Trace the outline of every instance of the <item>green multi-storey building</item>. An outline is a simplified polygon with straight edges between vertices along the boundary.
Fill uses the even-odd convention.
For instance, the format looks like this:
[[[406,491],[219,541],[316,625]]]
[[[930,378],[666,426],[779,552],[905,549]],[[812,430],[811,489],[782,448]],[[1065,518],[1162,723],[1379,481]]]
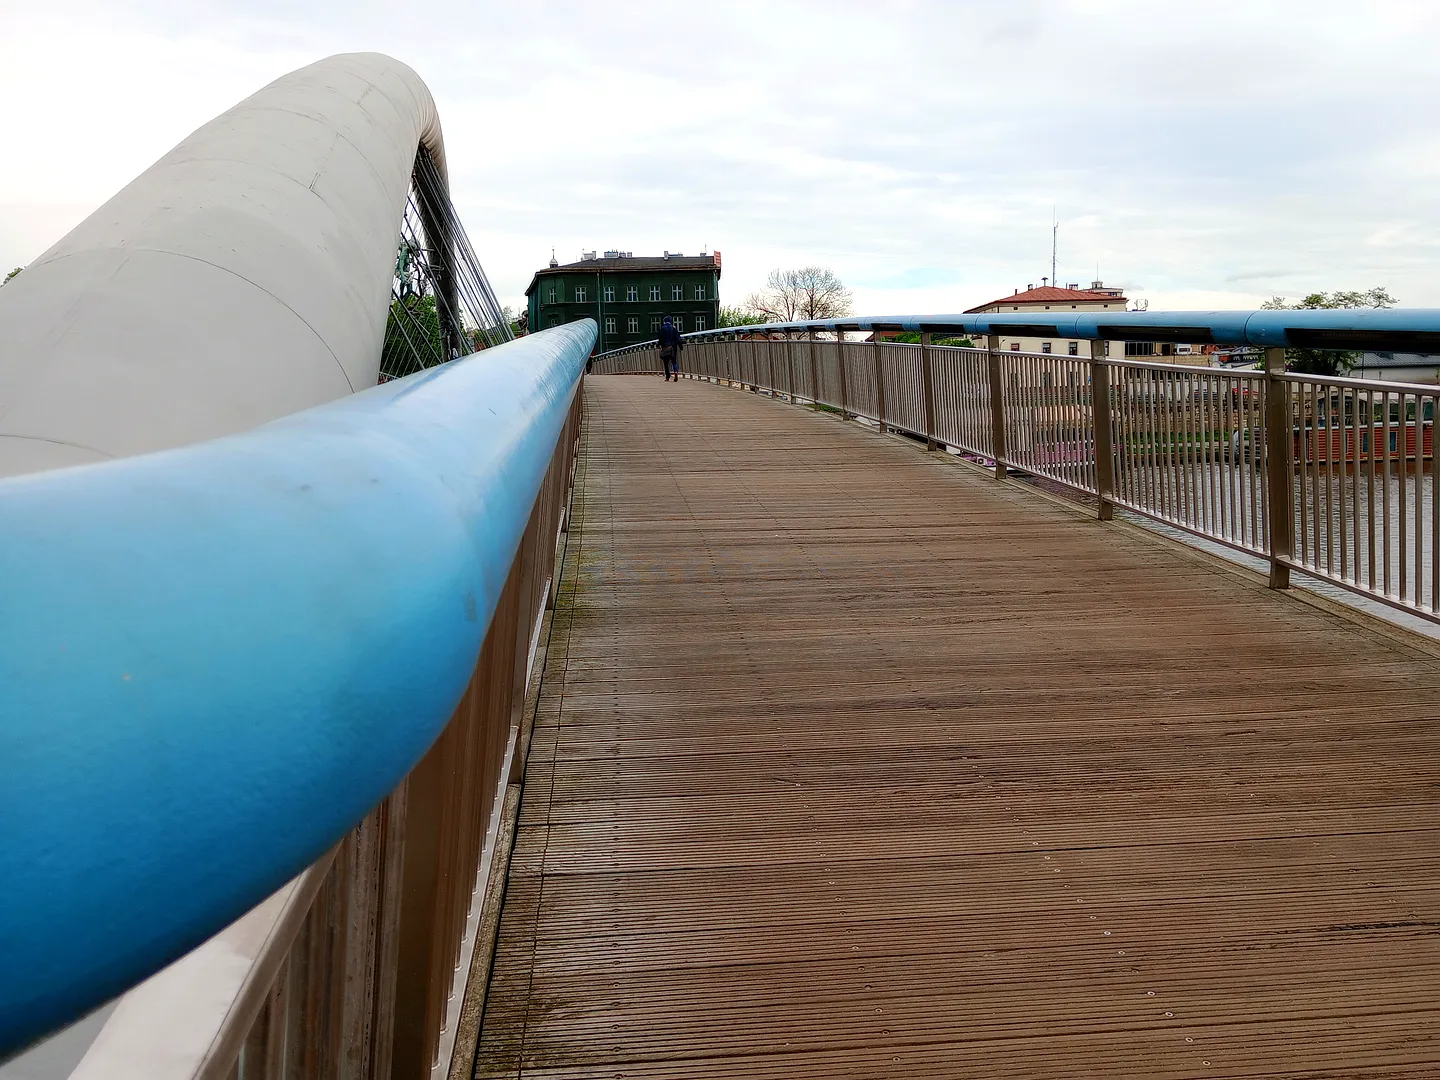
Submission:
[[[678,329],[687,333],[719,326],[718,284],[721,272],[720,252],[695,256],[666,253],[660,257],[635,257],[630,252],[607,251],[600,255],[585,252],[580,261],[561,265],[552,258],[549,266],[536,272],[527,290],[528,324],[532,332],[587,317],[595,319],[600,331],[597,352],[655,339],[664,316],[670,315]]]

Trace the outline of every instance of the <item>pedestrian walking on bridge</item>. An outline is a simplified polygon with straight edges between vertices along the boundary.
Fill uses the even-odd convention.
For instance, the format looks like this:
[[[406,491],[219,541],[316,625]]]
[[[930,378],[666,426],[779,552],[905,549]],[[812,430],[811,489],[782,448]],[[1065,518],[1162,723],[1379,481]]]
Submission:
[[[678,355],[683,346],[681,335],[673,325],[671,316],[664,316],[658,339],[660,357],[664,366],[665,378],[668,382],[673,377],[678,383]]]

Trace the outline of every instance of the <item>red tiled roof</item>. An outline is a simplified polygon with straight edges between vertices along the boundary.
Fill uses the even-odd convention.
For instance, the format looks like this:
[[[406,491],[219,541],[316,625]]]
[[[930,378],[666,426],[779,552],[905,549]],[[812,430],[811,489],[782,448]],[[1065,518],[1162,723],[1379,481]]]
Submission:
[[[1104,302],[1126,304],[1128,299],[1122,295],[1079,289],[1069,289],[1043,285],[969,309],[965,313],[977,313],[1001,306],[1037,304],[1048,304],[1052,306],[1068,304]]]

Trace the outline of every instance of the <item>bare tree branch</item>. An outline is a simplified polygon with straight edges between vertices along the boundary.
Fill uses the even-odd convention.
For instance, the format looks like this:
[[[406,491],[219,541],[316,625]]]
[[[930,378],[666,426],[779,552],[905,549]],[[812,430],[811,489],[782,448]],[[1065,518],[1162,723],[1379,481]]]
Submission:
[[[751,294],[745,301],[745,307],[770,321],[788,322],[841,317],[852,313],[852,294],[830,269],[815,266],[789,270],[774,269],[767,278],[767,286],[763,291]]]

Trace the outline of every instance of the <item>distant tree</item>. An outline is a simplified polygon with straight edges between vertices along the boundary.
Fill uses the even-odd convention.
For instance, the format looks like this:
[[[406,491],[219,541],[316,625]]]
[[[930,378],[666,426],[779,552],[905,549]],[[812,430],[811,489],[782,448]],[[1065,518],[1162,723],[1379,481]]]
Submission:
[[[382,352],[380,371],[384,377],[399,378],[430,366],[445,362],[449,357],[441,330],[435,296],[431,294],[410,293],[405,299],[392,300]]]
[[[764,314],[753,311],[745,307],[728,307],[722,305],[719,310],[719,328],[735,327],[759,324],[770,321]]]
[[[943,336],[932,336],[932,345],[955,346],[969,348],[976,347],[972,339],[965,337]],[[900,332],[891,336],[887,336],[885,340],[909,344],[922,344],[922,335],[918,332]]]
[[[1344,309],[1381,309],[1393,306],[1398,302],[1383,286],[1363,291],[1337,290],[1329,293],[1321,292],[1312,293],[1293,303],[1280,296],[1275,296],[1261,305],[1264,310]],[[1287,369],[1298,373],[1333,376],[1343,375],[1358,363],[1360,356],[1358,352],[1297,348],[1286,349]]]
[[[23,266],[21,267],[16,267],[7,273],[2,281],[0,281],[0,285],[4,285],[21,273],[24,268]]]
[[[785,322],[842,317],[852,313],[852,293],[830,269],[816,266],[790,270],[773,270],[768,277],[766,288],[747,297],[743,308],[763,317],[765,321]]]

